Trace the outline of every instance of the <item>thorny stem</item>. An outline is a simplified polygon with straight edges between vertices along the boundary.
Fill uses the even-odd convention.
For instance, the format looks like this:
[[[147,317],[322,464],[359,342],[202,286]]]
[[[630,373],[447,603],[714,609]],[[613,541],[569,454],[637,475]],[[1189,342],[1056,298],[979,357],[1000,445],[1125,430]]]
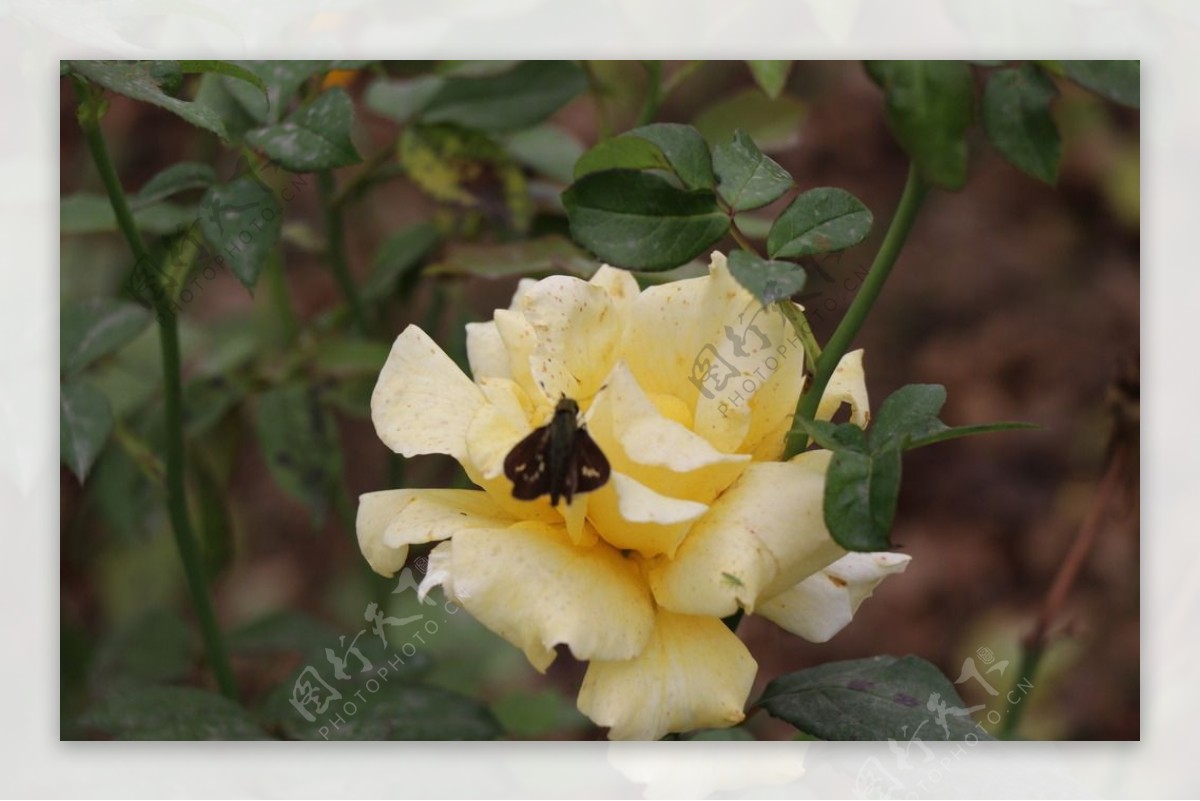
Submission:
[[[1110,499],[1115,495],[1125,467],[1126,450],[1117,447],[1100,484],[1096,495],[1066,557],[1060,566],[1040,609],[1033,628],[1022,641],[1022,652],[1016,676],[1018,681],[1025,680],[1032,682],[1048,644],[1050,627],[1059,614],[1082,567],[1097,538],[1107,514]],[[1015,701],[1008,700],[1005,717],[998,735],[1005,740],[1016,732],[1022,712],[1028,704],[1024,696],[1018,696]]]
[[[812,383],[801,396],[797,404],[795,419],[812,421],[824,391],[834,371],[860,329],[891,271],[911,229],[926,193],[926,187],[914,165],[910,164],[908,175],[896,212],[860,290],[829,340],[817,361]],[[784,459],[790,459],[807,448],[808,439],[802,428],[797,424],[788,435]]]
[[[335,181],[331,170],[323,170],[318,173],[318,190],[325,219],[327,254],[331,268],[345,298],[355,327],[359,334],[366,335],[370,332],[365,310],[349,269],[344,240],[344,221],[342,210],[334,205]]]
[[[163,366],[164,394],[167,505],[173,533],[183,566],[211,668],[222,694],[234,700],[238,698],[238,691],[227,653],[217,623],[207,584],[205,570],[187,513],[185,487],[185,452],[183,439],[181,369],[177,319],[158,276],[152,267],[149,253],[135,222],[100,129],[103,99],[90,85],[77,79],[78,118],[94,162],[105,187],[119,227],[135,259],[135,269],[150,277],[154,282],[151,293],[156,308]]]

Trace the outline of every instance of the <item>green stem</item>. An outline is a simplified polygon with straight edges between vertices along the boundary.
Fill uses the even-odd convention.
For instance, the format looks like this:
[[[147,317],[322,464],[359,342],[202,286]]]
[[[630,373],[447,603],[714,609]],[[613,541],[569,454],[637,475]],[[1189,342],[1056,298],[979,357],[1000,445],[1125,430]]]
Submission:
[[[663,81],[662,90],[662,95],[664,98],[680,85],[698,69],[702,66],[704,62],[700,60],[693,60],[687,62],[679,68],[666,79]]]
[[[1012,739],[1016,731],[1025,707],[1029,706],[1027,696],[1019,695],[1013,701],[1011,691],[1008,695],[1005,715],[1002,723],[996,734],[998,739]],[[1027,680],[1032,683],[1032,679],[1037,673],[1044,650],[1043,643],[1036,643],[1023,650],[1015,676],[1017,685],[1023,680]]]
[[[801,396],[797,405],[795,417],[799,420],[813,420],[822,395],[834,371],[860,329],[889,275],[912,227],[926,193],[926,187],[914,165],[910,164],[908,175],[897,209],[878,252],[860,289],[817,361],[812,383]],[[794,429],[789,435],[784,458],[789,459],[807,448],[807,438],[802,429]]]
[[[280,248],[274,247],[268,257],[266,271],[272,302],[276,311],[285,343],[291,344],[299,334],[299,324],[292,305],[286,282],[283,267],[283,261]]]
[[[347,302],[355,328],[362,335],[368,334],[369,326],[364,308],[349,269],[344,240],[344,220],[341,209],[334,205],[335,183],[331,170],[323,170],[318,173],[318,191],[325,219],[328,258],[335,277]]]
[[[741,248],[761,258],[761,254],[750,240],[740,229],[734,220],[732,210],[730,213],[730,227],[729,232],[731,236]]]
[[[613,136],[614,131],[607,104],[604,98],[604,88],[589,61],[581,61],[589,87],[589,92],[592,96],[597,116],[597,125],[600,142]]]
[[[652,122],[657,114],[664,97],[662,89],[662,61],[649,60],[641,62],[646,72],[647,84],[647,94],[637,123],[638,127],[646,125]]]
[[[334,207],[340,209],[354,200],[365,190],[380,168],[390,163],[396,154],[396,147],[393,142],[379,149],[367,159],[349,181],[333,195],[331,202]]]
[[[136,259],[135,271],[141,271],[153,280],[152,294],[157,315],[163,365],[166,438],[166,492],[169,515],[210,664],[221,692],[229,698],[237,700],[238,692],[234,676],[217,623],[207,584],[204,565],[187,515],[185,485],[185,457],[182,420],[182,395],[180,351],[176,316],[153,266],[144,241],[136,225],[100,129],[103,101],[88,84],[79,81],[76,85],[78,99],[78,118],[93,159],[105,187],[119,227]]]
[[[784,299],[777,302],[778,307],[791,324],[802,344],[805,353],[807,369],[811,372],[815,372],[822,350],[813,333],[812,328],[801,309],[789,299]]]

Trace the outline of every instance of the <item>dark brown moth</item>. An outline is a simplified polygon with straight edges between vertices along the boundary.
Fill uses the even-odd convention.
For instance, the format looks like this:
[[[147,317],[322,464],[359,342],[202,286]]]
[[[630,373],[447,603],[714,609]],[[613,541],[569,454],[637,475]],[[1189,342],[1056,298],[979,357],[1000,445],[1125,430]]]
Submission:
[[[557,404],[554,415],[549,423],[535,430],[515,445],[504,460],[504,473],[513,483],[513,497],[522,500],[532,500],[549,493],[552,506],[557,506],[560,497],[570,504],[575,494],[594,490],[604,485],[610,477],[610,466],[602,451],[578,420],[579,406],[573,399],[563,397]]]

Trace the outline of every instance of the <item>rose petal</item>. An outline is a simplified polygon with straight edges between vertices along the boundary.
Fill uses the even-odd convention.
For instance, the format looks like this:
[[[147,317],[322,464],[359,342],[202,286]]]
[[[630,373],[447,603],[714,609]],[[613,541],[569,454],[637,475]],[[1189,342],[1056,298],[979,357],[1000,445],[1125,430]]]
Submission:
[[[553,403],[548,400],[545,391],[536,385],[531,372],[531,358],[537,343],[537,336],[532,326],[523,315],[515,311],[499,309],[494,312],[494,322],[509,358],[509,371],[513,380],[524,390],[536,407],[552,408]]]
[[[681,615],[659,609],[650,641],[636,658],[624,661],[591,661],[578,696],[578,708],[599,725],[609,727],[610,739],[657,740],[667,733],[735,725],[744,719],[743,709],[758,666],[744,645],[718,618]]]
[[[709,277],[676,281],[644,290],[633,305],[622,352],[639,384],[650,395],[661,393],[681,398],[693,409],[694,430],[720,451],[730,453],[739,450],[750,431],[751,403],[770,376],[768,359],[778,359],[778,348],[787,346],[788,324],[779,311],[765,308],[730,276],[723,254],[713,253]]]
[[[510,525],[515,521],[483,492],[474,490],[430,489],[402,489],[368,493],[360,496],[356,525],[359,547],[373,570],[389,577],[402,568],[407,558],[410,545],[445,539],[459,531],[471,528],[495,528]]]
[[[500,378],[484,378],[479,381],[479,387],[487,402],[481,405],[470,421],[466,434],[469,460],[485,479],[493,479],[502,475],[504,460],[515,445],[532,431],[530,420],[532,405],[524,391],[514,381]]]
[[[625,363],[620,361],[609,375],[604,388],[597,396],[588,416],[589,431],[605,453],[613,467],[660,493],[708,503],[735,480],[749,462],[749,455],[724,454],[683,424],[664,415],[656,404],[642,389]]]
[[[726,617],[741,607],[752,613],[761,598],[769,597],[832,563],[845,553],[831,538],[823,522],[823,497],[825,474],[831,454],[827,451],[809,451],[789,462],[753,463],[694,526],[673,559],[656,564],[649,571],[650,584],[660,605],[681,613]]]
[[[438,546],[450,554],[436,565],[444,575],[438,579],[450,599],[462,606],[484,625],[523,650],[533,666],[542,673],[555,658],[554,646],[565,643],[577,659],[629,659],[642,651],[654,628],[654,607],[637,564],[603,543],[589,549],[572,546],[562,528],[533,523],[522,523],[507,529],[477,529],[459,533],[451,542]]]
[[[620,472],[614,471],[605,485],[589,494],[588,514],[601,538],[616,548],[636,550],[643,556],[650,557],[662,554],[673,555],[695,521],[710,508],[705,504],[662,495]]]
[[[379,437],[392,450],[407,457],[420,454],[443,453],[464,462],[467,453],[466,436],[468,423],[484,401],[482,393],[427,334],[415,326],[409,326],[396,339],[373,392],[371,400],[372,419]]]
[[[474,322],[466,324],[466,335],[468,360],[472,375],[477,382],[485,378],[513,378],[508,352],[494,320],[487,322]]]
[[[863,350],[859,349],[845,354],[832,374],[818,407],[815,417],[821,420],[830,420],[844,402],[851,406],[850,421],[856,425],[865,428],[870,421],[869,403],[863,367]]]
[[[616,357],[624,326],[607,289],[570,276],[551,276],[539,282],[524,293],[517,308],[535,332],[537,341],[531,357],[531,375],[549,403],[554,403],[562,396],[579,400],[589,399],[600,388]]]
[[[858,607],[888,575],[904,571],[912,557],[908,555],[885,552],[872,553],[848,553],[826,568],[760,604],[756,611],[788,631],[813,642],[825,642],[850,623]]]

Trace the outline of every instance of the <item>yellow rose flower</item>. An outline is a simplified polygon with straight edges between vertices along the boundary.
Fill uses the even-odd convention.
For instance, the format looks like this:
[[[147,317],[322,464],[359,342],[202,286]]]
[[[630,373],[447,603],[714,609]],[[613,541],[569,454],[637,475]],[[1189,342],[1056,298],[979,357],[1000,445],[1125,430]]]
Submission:
[[[467,325],[470,378],[420,329],[411,325],[397,339],[372,396],[372,417],[382,442],[405,457],[438,452],[456,458],[479,490],[392,490],[362,495],[358,516],[358,543],[373,569],[388,577],[403,567],[412,544],[436,542],[420,592],[437,586],[489,628],[523,650],[536,670],[545,671],[562,643],[589,666],[578,697],[578,708],[617,739],[657,739],[669,732],[730,726],[740,722],[758,664],[722,619],[743,608],[810,640],[825,641],[847,624],[860,603],[887,574],[905,569],[907,555],[846,553],[832,541],[823,523],[822,497],[829,452],[816,450],[779,462],[803,378],[803,349],[780,312],[764,308],[730,276],[723,254],[713,254],[709,276],[640,289],[631,274],[605,265],[590,281],[564,276],[522,281],[509,309],[496,310],[493,321]],[[602,487],[551,507],[548,498],[516,500],[502,463],[515,444],[549,419],[562,396],[577,400],[590,434],[611,464],[611,478]],[[847,354],[831,380],[817,415],[825,420],[847,402],[854,422],[863,426],[869,418],[860,351]]]

